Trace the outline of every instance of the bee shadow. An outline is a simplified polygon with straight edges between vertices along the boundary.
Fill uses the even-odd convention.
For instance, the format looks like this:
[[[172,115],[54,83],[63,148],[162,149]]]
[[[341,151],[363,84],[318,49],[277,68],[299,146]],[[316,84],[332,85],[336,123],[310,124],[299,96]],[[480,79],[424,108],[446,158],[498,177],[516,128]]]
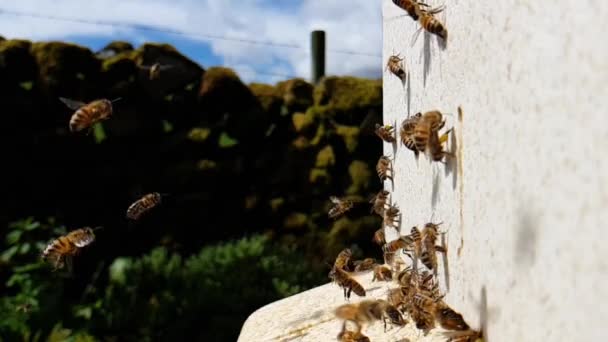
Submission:
[[[479,305],[479,312],[480,318],[479,327],[482,332],[483,336],[483,340],[486,342],[490,342],[488,331],[488,312],[487,295],[487,291],[485,285],[481,287],[481,291]]]
[[[433,172],[432,187],[431,206],[433,210],[435,209],[439,199],[439,190],[441,182],[441,178],[439,176],[439,172]]]
[[[407,107],[408,119],[411,114],[411,77],[408,77],[406,81],[406,97]]]
[[[538,235],[539,229],[538,230],[539,223],[538,221],[539,213],[527,206],[520,209],[519,212],[514,252],[514,263],[521,269],[524,267],[532,267],[535,263],[536,259],[537,243],[539,239]]]
[[[430,74],[432,56],[431,55],[431,34],[425,30],[423,36],[424,34],[424,38],[423,52],[423,83],[424,87],[426,87],[427,79],[429,72]]]
[[[445,177],[448,177],[451,173],[452,177],[452,189],[456,189],[458,180],[458,175],[457,168],[460,161],[458,158],[461,156],[458,153],[458,143],[454,129],[450,134],[451,135],[450,140],[450,148],[449,152],[452,155],[446,155],[445,172]]]
[[[448,293],[450,289],[450,278],[449,265],[448,258],[447,243],[446,234],[445,232],[441,234],[441,243],[442,247],[446,250],[442,254],[443,257],[444,273],[445,282]]]

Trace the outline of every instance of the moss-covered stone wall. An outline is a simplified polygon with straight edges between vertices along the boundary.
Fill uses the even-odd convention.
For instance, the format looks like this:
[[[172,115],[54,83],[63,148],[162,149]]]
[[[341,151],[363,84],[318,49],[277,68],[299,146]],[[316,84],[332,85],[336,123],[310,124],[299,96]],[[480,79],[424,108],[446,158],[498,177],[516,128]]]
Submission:
[[[166,241],[184,251],[198,250],[202,245],[259,231],[305,247],[322,258],[355,241],[365,250],[373,231],[381,225],[378,217],[359,214],[357,210],[369,211],[369,207],[356,208],[343,219],[334,222],[326,218],[330,195],[350,195],[364,202],[381,187],[373,170],[381,149],[380,141],[373,133],[373,125],[381,120],[382,96],[381,81],[347,77],[327,77],[316,87],[301,79],[286,80],[277,84],[244,84],[234,71],[221,67],[202,68],[169,45],[145,44],[136,48],[126,42],[113,42],[97,53],[77,45],[60,42],[33,42],[3,39],[0,43],[0,98],[2,102],[4,159],[7,187],[3,196],[11,200],[3,210],[6,219],[53,216],[71,226],[102,225],[108,227],[102,239],[125,239],[133,243],[117,245],[111,252],[119,255],[138,254]],[[87,102],[99,98],[117,99],[111,119],[100,124],[89,134],[69,133],[68,124],[72,111],[59,100],[59,96]],[[133,226],[124,219],[126,207],[139,196],[152,191],[170,193],[161,207]],[[171,67],[162,70],[160,79],[150,79],[147,67],[157,62]]]

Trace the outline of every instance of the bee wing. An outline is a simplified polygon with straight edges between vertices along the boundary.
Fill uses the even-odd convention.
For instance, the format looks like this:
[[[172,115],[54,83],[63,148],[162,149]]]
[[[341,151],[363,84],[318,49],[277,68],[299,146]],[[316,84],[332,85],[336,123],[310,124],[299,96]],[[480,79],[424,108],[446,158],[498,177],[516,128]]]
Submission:
[[[82,238],[75,241],[74,244],[79,248],[81,248],[88,245],[94,241],[94,237],[92,236],[87,235]]]
[[[335,196],[330,196],[329,198],[332,203],[337,204],[341,203],[340,199]]]
[[[86,105],[86,103],[79,101],[66,98],[62,97],[59,97],[60,101],[61,101],[69,108],[73,110],[76,110],[85,105]]]

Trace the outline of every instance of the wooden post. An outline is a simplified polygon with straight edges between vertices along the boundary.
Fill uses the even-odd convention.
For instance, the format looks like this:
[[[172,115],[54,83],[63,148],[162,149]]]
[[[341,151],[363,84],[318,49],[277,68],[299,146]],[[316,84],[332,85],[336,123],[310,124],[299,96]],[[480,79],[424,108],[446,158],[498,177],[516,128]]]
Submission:
[[[317,84],[322,77],[325,76],[325,31],[320,30],[316,30],[311,33],[311,49],[312,71],[312,80],[314,84]]]

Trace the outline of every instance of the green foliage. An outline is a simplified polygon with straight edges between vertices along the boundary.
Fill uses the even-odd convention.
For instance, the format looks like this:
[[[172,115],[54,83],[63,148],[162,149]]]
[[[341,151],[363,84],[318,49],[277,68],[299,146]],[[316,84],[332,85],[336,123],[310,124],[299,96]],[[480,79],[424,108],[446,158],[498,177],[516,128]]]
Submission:
[[[333,149],[331,145],[327,145],[327,146],[320,150],[317,156],[316,160],[315,167],[320,168],[326,168],[334,165],[336,161],[335,155]]]
[[[221,148],[228,148],[234,146],[238,144],[238,140],[231,137],[225,132],[222,132],[219,138],[218,143]]]
[[[368,164],[363,161],[359,160],[354,160],[350,165],[348,170],[351,177],[352,182],[350,186],[347,191],[348,194],[357,194],[364,193],[369,190],[369,186],[371,181],[372,173]]]

